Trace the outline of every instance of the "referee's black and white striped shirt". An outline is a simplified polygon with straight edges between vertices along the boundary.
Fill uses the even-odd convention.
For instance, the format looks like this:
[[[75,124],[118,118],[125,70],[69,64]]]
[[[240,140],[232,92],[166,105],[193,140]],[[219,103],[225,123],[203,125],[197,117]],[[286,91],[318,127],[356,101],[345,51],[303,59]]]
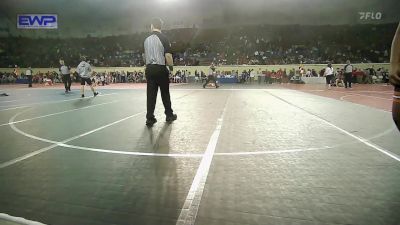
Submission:
[[[169,41],[165,35],[159,32],[155,31],[148,37],[147,37],[144,43],[144,49],[145,55],[146,65],[152,64],[161,65],[166,65],[165,54],[167,53],[171,53],[170,50],[171,45]]]

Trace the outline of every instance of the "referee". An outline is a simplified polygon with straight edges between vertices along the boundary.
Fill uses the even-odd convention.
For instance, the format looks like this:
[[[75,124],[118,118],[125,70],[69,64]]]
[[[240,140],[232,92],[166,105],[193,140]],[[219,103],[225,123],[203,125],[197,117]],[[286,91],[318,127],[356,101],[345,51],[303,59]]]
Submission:
[[[145,60],[146,66],[145,72],[147,83],[147,104],[146,125],[150,127],[154,125],[157,121],[154,114],[158,90],[160,87],[161,94],[166,116],[166,122],[172,123],[171,122],[177,119],[177,115],[172,112],[169,88],[169,72],[166,66],[169,66],[171,72],[173,69],[173,60],[170,47],[172,46],[165,35],[161,33],[162,20],[158,18],[153,18],[151,24],[151,35],[147,37],[144,43]]]
[[[28,87],[32,87],[32,80],[33,72],[30,66],[26,71],[25,75],[27,76],[28,80],[28,85],[29,83]]]
[[[64,60],[60,60],[60,62],[61,66],[59,70],[62,75],[62,79],[65,87],[65,93],[69,93],[67,92],[71,91],[71,82],[70,71],[70,67],[65,65]]]
[[[348,61],[347,59],[346,64],[344,67],[344,78],[345,88],[352,88],[352,78],[353,66],[351,65],[349,59]]]

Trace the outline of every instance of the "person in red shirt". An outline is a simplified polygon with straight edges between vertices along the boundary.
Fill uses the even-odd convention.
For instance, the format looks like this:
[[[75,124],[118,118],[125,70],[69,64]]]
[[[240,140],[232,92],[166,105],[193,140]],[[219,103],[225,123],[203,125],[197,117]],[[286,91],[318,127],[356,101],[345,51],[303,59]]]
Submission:
[[[273,69],[270,75],[271,81],[272,83],[276,83],[276,73]]]
[[[265,74],[265,82],[266,84],[270,84],[271,82],[271,72],[270,71],[266,71]]]
[[[276,80],[278,83],[282,83],[282,71],[283,70],[279,69],[276,74]]]
[[[358,81],[356,82],[360,84],[363,83],[363,78],[365,75],[366,74],[362,71],[360,70],[362,69],[359,69],[354,72],[354,76],[355,76],[357,80]]]

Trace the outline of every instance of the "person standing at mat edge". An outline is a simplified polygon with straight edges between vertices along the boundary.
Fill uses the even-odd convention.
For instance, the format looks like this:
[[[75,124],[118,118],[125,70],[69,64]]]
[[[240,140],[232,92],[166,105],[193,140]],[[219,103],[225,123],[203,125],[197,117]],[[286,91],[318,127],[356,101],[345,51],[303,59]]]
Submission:
[[[98,95],[98,92],[95,92],[95,91],[92,85],[91,76],[92,70],[90,64],[86,62],[86,57],[82,56],[81,59],[82,60],[78,66],[76,72],[77,70],[77,72],[81,78],[81,97],[84,98],[84,91],[85,83],[86,83],[91,86],[90,87],[94,95],[94,97]]]
[[[32,87],[32,80],[33,72],[30,66],[26,71],[25,74],[27,76],[28,80],[28,87]]]
[[[392,114],[393,119],[396,125],[400,132],[400,24],[399,22],[392,44],[390,62],[390,80],[391,84],[393,84],[395,88],[393,97]]]
[[[151,35],[145,39],[144,44],[145,61],[146,65],[145,74],[147,82],[147,104],[146,125],[151,127],[157,122],[154,113],[157,98],[158,88],[160,88],[161,94],[166,116],[166,122],[171,122],[177,119],[177,115],[173,113],[171,105],[169,86],[169,71],[173,72],[173,58],[171,52],[171,44],[165,35],[161,33],[161,28],[163,23],[161,19],[157,18],[153,18],[151,22]],[[168,65],[169,70],[167,68]]]
[[[325,72],[324,73],[326,77],[326,83],[328,87],[328,89],[331,89],[331,81],[334,75],[334,71],[330,62],[325,69]]]
[[[346,64],[344,67],[344,80],[345,88],[352,88],[352,78],[353,66],[351,65],[349,59],[348,61],[347,59]]]
[[[216,76],[216,71],[215,73],[216,68],[213,62],[210,67],[210,71],[205,83],[203,84],[203,88],[205,88],[210,82],[214,83],[215,87],[217,88],[219,87],[217,83]]]
[[[62,78],[65,88],[65,93],[67,93],[71,91],[70,87],[71,87],[70,67],[65,65],[65,64],[64,60],[60,60],[60,62],[61,66],[59,70],[62,76]]]

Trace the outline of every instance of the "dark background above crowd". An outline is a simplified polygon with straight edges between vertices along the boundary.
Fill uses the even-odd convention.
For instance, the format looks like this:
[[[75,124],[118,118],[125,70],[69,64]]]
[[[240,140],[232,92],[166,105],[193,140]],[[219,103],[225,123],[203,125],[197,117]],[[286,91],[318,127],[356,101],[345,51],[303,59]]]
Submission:
[[[331,25],[317,26],[283,25],[254,25],[217,29],[186,28],[164,31],[171,41],[176,65],[185,65],[189,66],[208,65],[213,62],[219,65],[264,65],[297,64],[344,63],[348,58],[353,63],[389,63],[390,49],[391,43],[397,24],[375,24],[373,25]],[[136,33],[138,34],[103,37],[69,38],[64,39],[56,38],[40,38],[36,39],[10,36],[0,39],[0,67],[6,68],[13,67],[58,67],[61,57],[69,65],[74,66],[78,64],[81,55],[86,55],[92,65],[100,67],[118,67],[143,66],[143,41],[148,33]]]

